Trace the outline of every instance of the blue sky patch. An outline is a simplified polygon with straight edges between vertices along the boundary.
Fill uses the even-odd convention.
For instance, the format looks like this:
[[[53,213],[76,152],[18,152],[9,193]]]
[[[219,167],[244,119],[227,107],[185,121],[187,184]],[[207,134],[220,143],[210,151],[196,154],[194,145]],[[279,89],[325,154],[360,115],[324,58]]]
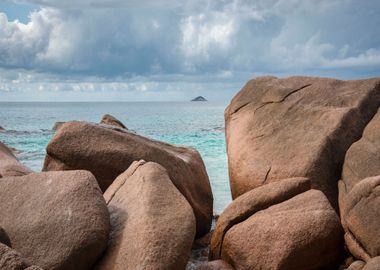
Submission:
[[[30,13],[39,9],[39,5],[32,4],[18,3],[4,0],[6,1],[0,1],[0,12],[2,12],[6,14],[8,18],[9,21],[19,20],[20,22],[27,23],[29,20],[29,15]]]

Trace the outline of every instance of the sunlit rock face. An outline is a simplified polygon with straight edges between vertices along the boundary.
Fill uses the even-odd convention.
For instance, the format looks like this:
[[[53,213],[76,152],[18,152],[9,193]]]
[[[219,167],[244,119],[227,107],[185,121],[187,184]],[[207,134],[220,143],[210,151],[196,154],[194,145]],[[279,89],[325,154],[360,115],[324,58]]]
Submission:
[[[274,77],[260,77],[248,82],[244,87],[233,99],[225,111],[226,133],[231,190],[234,198],[252,189],[268,183],[291,177],[309,177],[313,188],[323,191],[336,210],[337,208],[337,186],[336,182],[340,179],[341,169],[346,151],[354,142],[360,138],[364,128],[377,111],[380,103],[380,78],[351,81],[312,77],[292,77],[281,79]]]

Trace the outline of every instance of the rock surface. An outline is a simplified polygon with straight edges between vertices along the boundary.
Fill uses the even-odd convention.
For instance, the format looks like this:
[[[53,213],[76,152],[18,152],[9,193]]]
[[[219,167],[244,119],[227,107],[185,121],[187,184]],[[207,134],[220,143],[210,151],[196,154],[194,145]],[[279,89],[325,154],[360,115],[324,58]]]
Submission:
[[[52,129],[53,131],[57,131],[60,127],[62,127],[63,124],[65,124],[65,122],[55,122],[55,123]]]
[[[339,182],[339,200],[342,223],[345,229],[346,233],[345,237],[347,246],[354,256],[363,260],[369,260],[371,257],[380,256],[380,228],[379,224],[380,216],[380,109],[366,127],[361,138],[350,147],[346,154],[342,174],[342,181]]]
[[[14,250],[6,245],[0,243],[0,269],[3,270],[23,270],[29,267],[30,265],[28,261],[23,258],[22,257],[19,253]]]
[[[264,184],[292,177],[307,177],[311,179],[312,187],[323,191],[335,208],[337,208],[337,189],[336,182],[340,177],[341,169],[346,151],[352,143],[359,139],[365,126],[376,112],[380,104],[380,78],[352,81],[342,81],[333,79],[309,77],[291,77],[284,79],[279,79],[275,77],[260,77],[247,83],[241,91],[235,96],[225,112],[227,148],[231,189],[234,198],[252,189]]]
[[[355,261],[349,265],[350,266],[346,269],[349,270],[360,270],[365,266],[365,262],[358,260]]]
[[[0,226],[4,228],[11,240],[12,247],[22,254],[27,260],[46,269],[74,270],[87,269],[94,263],[106,248],[109,232],[109,216],[105,201],[93,175],[86,171],[69,171],[63,172],[32,173],[25,176],[9,177],[2,178],[0,182]]]
[[[209,262],[208,262],[199,266],[196,270],[234,270],[234,268],[226,262],[222,260],[217,260]]]
[[[159,269],[176,270],[185,269],[195,234],[195,218],[190,205],[173,184],[164,168],[157,163],[140,161],[132,164],[129,169],[119,176],[104,194],[111,217],[111,233],[109,243],[106,252],[95,268],[96,270],[147,269]]]
[[[108,114],[105,114],[102,118],[100,123],[103,124],[112,125],[120,128],[127,129],[127,127],[119,120],[113,116]]]
[[[219,218],[212,236],[210,248],[210,259],[220,259],[221,249],[225,235],[233,226],[242,222],[257,212],[265,209],[271,206],[285,201],[297,195],[310,189],[310,181],[306,178],[292,178],[288,179],[285,179],[279,182],[271,183],[252,190],[242,195],[233,201],[222,213]]]
[[[30,263],[25,259],[18,252],[6,245],[0,243],[0,269],[3,270],[44,270],[38,266],[30,266]]]
[[[380,256],[380,228],[379,224],[380,212],[380,176],[370,177],[362,180],[354,186],[352,190],[348,192],[345,190],[344,181],[339,181],[341,217],[343,226],[346,232],[345,236],[346,244],[352,254],[357,258],[367,261],[372,257]]]
[[[221,258],[229,263],[236,269],[278,269],[287,270],[322,269],[337,269],[342,259],[343,249],[343,232],[337,215],[322,192],[317,190],[309,190],[286,201],[275,205],[256,213],[247,219],[228,230],[224,238],[221,254]]]
[[[102,190],[106,190],[118,175],[122,173],[131,165],[133,161],[142,159],[147,161],[151,161],[161,164],[168,172],[173,183],[189,202],[193,209],[197,224],[197,236],[199,237],[207,233],[210,229],[212,219],[213,203],[213,197],[206,169],[200,155],[195,149],[175,146],[143,137],[130,132],[124,129],[106,127],[101,125],[82,122],[68,122],[59,129],[47,146],[47,153],[43,170],[47,171],[77,169],[83,169],[91,171],[95,176]]]
[[[28,174],[32,172],[31,170],[19,162],[13,153],[11,149],[4,144],[0,142],[0,179],[1,177],[10,176],[19,176]]]
[[[368,177],[380,175],[380,109],[369,123],[364,130],[362,137],[349,148],[346,154],[342,172],[342,178],[346,187],[346,190],[349,191],[359,182],[363,179]]]
[[[369,260],[363,268],[363,270],[380,270],[380,256],[376,256],[378,257],[375,257]]]

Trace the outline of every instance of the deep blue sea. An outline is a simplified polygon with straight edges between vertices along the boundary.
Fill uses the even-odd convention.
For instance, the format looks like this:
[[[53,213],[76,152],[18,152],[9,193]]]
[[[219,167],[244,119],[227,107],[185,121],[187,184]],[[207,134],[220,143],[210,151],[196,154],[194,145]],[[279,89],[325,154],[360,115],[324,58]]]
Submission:
[[[54,133],[52,129],[55,122],[62,121],[77,120],[95,122],[99,122],[102,116],[107,113],[112,115],[119,119],[129,128],[144,136],[160,140],[177,145],[191,146],[196,148],[201,154],[206,166],[214,194],[214,212],[219,213],[226,207],[231,200],[228,180],[227,161],[224,133],[224,119],[223,112],[228,103],[198,102],[158,102],[82,103],[35,103],[0,103],[0,124],[6,131],[0,132],[0,141],[17,149],[18,158],[25,164],[37,172],[41,170],[45,154],[45,148]]]

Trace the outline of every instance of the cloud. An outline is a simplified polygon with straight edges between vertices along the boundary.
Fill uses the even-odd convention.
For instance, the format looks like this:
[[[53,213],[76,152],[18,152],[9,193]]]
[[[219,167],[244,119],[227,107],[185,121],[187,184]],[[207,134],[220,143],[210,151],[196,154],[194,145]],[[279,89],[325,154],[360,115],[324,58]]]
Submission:
[[[53,7],[62,9],[85,8],[103,9],[108,8],[126,8],[130,9],[141,8],[173,8],[181,6],[178,1],[168,0],[143,0],[145,1],[137,0],[127,0],[129,1],[121,0],[106,0],[108,1],[100,0],[83,0],[79,1],[75,0],[67,0],[63,1],[59,0],[14,0],[14,2],[23,4],[21,3],[38,4],[47,7]]]
[[[107,9],[103,10],[63,10],[52,8],[44,8],[30,14],[30,22],[24,24],[17,21],[12,22],[8,21],[5,14],[0,14],[0,65],[4,67],[20,67],[28,69],[38,69],[44,71],[52,71],[73,73],[80,72],[88,74],[98,74],[103,76],[127,73],[147,73],[159,65],[167,70],[174,69],[177,63],[170,60],[174,56],[177,60],[176,50],[172,50],[177,40],[176,33],[166,16],[172,17],[170,11],[155,15],[153,11],[126,14],[124,10]],[[168,30],[173,33],[166,36]]]
[[[349,68],[356,67],[373,68],[373,67],[378,69],[380,65],[380,49],[369,49],[364,52],[356,56],[346,57],[339,58],[328,61],[324,64],[328,67],[337,68]],[[348,45],[347,47],[343,47],[342,49],[348,48]]]
[[[231,46],[231,37],[234,30],[234,21],[224,14],[213,14],[213,17],[211,21],[203,14],[190,16],[181,21],[181,27],[182,37],[180,47],[183,54],[186,69],[192,71],[196,69],[196,67],[208,62],[215,57],[225,54],[226,56]]]
[[[44,73],[22,69],[12,70],[0,68],[0,93],[1,101],[89,101],[148,101],[152,100],[159,101],[180,101],[189,100],[197,96],[202,95],[214,101],[224,101],[231,98],[236,90],[241,86],[239,81],[247,81],[253,74],[232,74],[229,72],[224,72],[217,74],[210,74],[202,76],[197,75],[191,76],[180,74],[164,75],[134,76],[129,78],[121,77],[106,78],[97,76],[80,76],[74,77],[70,76],[64,77],[62,75],[54,73]]]
[[[206,1],[195,0],[182,2],[165,0],[102,1],[98,0],[67,1],[49,0],[17,0],[17,2],[39,4],[41,9],[31,12],[28,23],[11,21],[0,10],[0,67],[7,72],[1,74],[2,90],[28,86],[15,83],[5,76],[16,76],[18,80],[26,80],[27,76],[32,76],[35,88],[41,82],[41,89],[49,89],[48,83],[55,83],[51,89],[76,91],[109,88],[125,91],[149,92],[155,89],[166,89],[182,83],[189,92],[191,81],[199,83],[205,89],[209,83],[219,84],[223,82],[230,85],[242,85],[246,79],[255,74],[305,74],[339,76],[344,77],[353,76],[360,77],[380,73],[380,16],[380,2],[366,0],[359,5],[353,0],[324,0],[312,1],[290,0],[250,0]],[[145,78],[134,87],[131,83],[137,78]],[[123,81],[119,83],[111,84],[113,80]],[[27,74],[22,76],[16,75],[20,73]]]

